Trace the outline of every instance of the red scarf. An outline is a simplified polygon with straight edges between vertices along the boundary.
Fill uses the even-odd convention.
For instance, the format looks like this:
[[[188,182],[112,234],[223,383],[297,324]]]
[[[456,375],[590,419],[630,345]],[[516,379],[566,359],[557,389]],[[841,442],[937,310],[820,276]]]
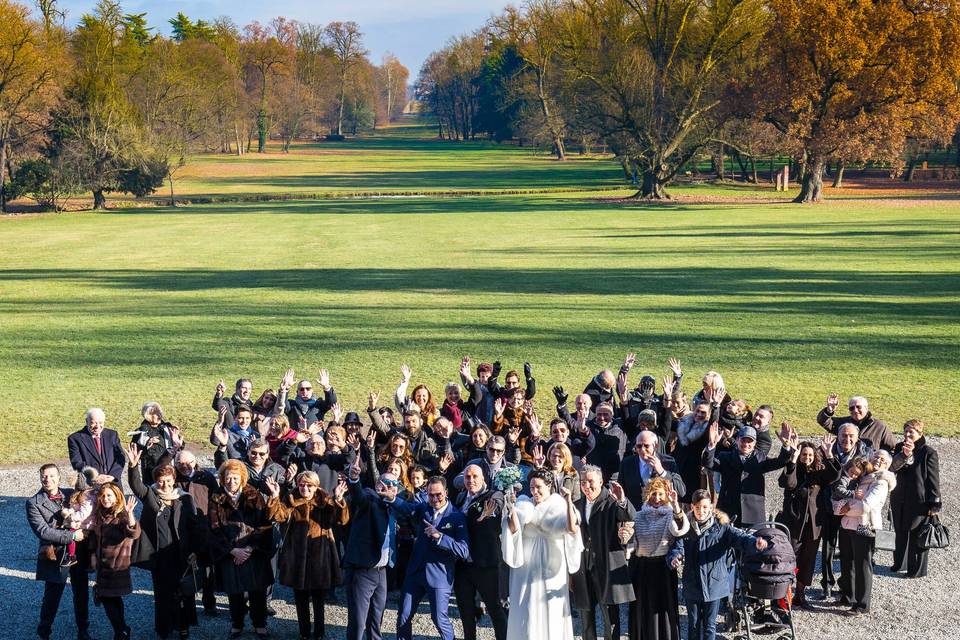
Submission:
[[[463,421],[460,405],[451,403],[447,400],[445,400],[441,408],[441,415],[451,421],[456,431],[460,431]]]

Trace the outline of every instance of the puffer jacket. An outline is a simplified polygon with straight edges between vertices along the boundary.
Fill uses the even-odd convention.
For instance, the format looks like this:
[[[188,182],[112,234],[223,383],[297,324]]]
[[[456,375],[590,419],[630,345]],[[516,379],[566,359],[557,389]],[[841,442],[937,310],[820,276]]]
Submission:
[[[744,550],[755,543],[757,538],[728,524],[720,524],[714,516],[701,525],[690,514],[690,530],[684,535],[675,539],[666,562],[671,563],[677,558],[682,558],[684,562],[682,580],[684,597],[687,602],[709,602],[721,599],[731,594],[731,582],[730,577],[733,559],[731,551],[734,547]]]
[[[896,476],[887,469],[869,474],[861,478],[857,488],[863,491],[863,499],[848,499],[849,510],[842,516],[841,527],[848,530],[855,530],[862,525],[877,530],[883,529],[882,510],[890,492],[896,487]]]

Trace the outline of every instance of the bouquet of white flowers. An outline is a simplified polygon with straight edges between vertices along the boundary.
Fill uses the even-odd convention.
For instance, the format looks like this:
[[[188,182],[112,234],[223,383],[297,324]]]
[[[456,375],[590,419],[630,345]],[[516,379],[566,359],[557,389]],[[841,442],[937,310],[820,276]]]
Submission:
[[[494,488],[507,494],[518,492],[523,487],[520,483],[522,476],[520,469],[515,467],[505,467],[497,472],[493,480]]]

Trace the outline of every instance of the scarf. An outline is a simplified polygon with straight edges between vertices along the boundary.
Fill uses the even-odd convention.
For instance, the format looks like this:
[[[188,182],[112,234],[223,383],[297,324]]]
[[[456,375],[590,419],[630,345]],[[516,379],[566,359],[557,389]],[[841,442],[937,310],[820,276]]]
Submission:
[[[156,484],[151,485],[151,487],[154,491],[159,499],[168,507],[175,501],[178,500],[183,493],[179,488],[175,487],[171,490],[167,492],[162,491]]]
[[[698,537],[701,536],[713,526],[716,517],[712,514],[708,519],[702,522],[698,521],[693,517],[691,511],[690,523],[691,521],[691,528]]]
[[[463,422],[461,409],[458,403],[450,403],[449,401],[445,400],[441,410],[441,415],[451,421],[455,429],[458,431],[460,430]]]

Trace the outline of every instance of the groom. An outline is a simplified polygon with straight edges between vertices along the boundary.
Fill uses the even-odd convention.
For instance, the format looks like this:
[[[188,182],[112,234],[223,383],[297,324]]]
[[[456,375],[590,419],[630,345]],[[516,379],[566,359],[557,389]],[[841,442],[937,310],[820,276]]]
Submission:
[[[440,634],[441,640],[454,640],[454,631],[448,615],[448,607],[457,561],[469,561],[470,557],[465,516],[448,502],[446,480],[438,475],[429,480],[426,488],[428,504],[418,506],[412,517],[419,529],[407,570],[398,618],[397,640],[412,640],[412,618],[425,594],[428,598],[431,609],[431,617]]]

